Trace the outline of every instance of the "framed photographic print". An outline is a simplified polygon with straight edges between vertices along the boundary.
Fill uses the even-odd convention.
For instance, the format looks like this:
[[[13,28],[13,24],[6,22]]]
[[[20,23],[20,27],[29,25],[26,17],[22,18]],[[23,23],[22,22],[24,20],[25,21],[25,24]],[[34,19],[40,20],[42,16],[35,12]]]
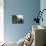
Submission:
[[[12,24],[23,24],[24,23],[23,16],[24,15],[12,15]]]

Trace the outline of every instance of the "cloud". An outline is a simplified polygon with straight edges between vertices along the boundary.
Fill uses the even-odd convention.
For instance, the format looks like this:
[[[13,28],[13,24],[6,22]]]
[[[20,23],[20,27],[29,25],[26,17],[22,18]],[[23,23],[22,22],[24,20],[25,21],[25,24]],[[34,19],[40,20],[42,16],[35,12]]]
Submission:
[[[23,19],[23,15],[17,15],[18,18],[21,19],[19,18]]]

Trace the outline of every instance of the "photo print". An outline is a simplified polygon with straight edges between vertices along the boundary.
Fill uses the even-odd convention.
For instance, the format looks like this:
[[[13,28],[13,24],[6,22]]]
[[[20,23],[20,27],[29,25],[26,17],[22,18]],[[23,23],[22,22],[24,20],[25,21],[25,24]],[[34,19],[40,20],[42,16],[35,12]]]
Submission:
[[[12,15],[12,24],[23,24],[24,22],[23,15]]]

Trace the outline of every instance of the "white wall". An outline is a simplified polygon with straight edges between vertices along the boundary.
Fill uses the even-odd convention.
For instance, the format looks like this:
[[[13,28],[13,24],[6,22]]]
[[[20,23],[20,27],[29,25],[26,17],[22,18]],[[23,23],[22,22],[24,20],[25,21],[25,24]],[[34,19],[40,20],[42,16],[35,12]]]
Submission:
[[[40,0],[40,7],[41,11],[44,9],[46,9],[46,0]],[[42,16],[43,18],[43,23],[41,20],[40,25],[46,26],[46,11],[44,11]]]
[[[0,0],[0,40],[1,42],[4,41],[4,0]]]
[[[40,0],[40,10],[46,9],[46,0]],[[45,10],[42,16],[43,17],[43,21],[44,22],[40,21],[40,25],[42,25],[46,27],[46,12]],[[46,39],[44,40],[46,41]],[[46,43],[46,42],[45,42],[45,43]]]

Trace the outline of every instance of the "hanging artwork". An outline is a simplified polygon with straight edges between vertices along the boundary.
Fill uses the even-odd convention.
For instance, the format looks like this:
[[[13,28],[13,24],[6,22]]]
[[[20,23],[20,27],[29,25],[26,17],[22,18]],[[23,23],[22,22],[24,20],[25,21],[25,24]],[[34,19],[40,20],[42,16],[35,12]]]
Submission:
[[[12,15],[12,24],[23,24],[24,23],[23,16],[24,15]]]

